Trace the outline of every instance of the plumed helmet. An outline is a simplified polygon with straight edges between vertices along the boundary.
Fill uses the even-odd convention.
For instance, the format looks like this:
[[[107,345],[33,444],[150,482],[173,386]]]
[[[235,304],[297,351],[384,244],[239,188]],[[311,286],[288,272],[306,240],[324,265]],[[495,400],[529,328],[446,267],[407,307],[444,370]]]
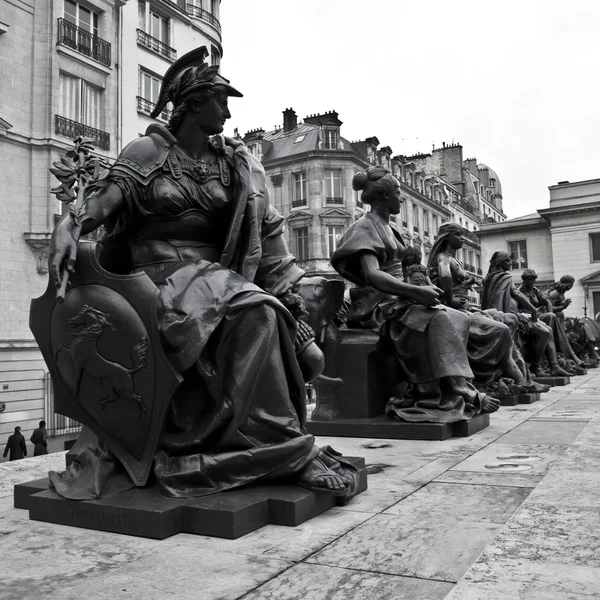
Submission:
[[[164,75],[158,100],[150,116],[154,118],[161,114],[168,102],[172,102],[175,107],[182,99],[191,94],[208,89],[217,85],[225,89],[228,96],[243,97],[241,93],[230,85],[228,80],[218,74],[218,66],[210,66],[205,62],[208,52],[206,46],[202,46],[187,53],[174,62]]]

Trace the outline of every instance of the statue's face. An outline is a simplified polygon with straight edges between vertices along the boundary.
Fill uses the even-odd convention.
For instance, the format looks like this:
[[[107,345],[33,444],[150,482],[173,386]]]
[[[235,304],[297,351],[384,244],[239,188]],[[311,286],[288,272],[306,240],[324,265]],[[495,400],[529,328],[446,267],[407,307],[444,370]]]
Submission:
[[[223,132],[225,123],[227,119],[232,118],[228,108],[228,97],[224,94],[219,94],[211,97],[203,103],[195,114],[195,118],[196,124],[200,127],[209,135],[219,134]]]
[[[412,274],[410,279],[410,283],[417,286],[426,286],[427,284],[427,279],[425,273],[420,272],[416,272]]]
[[[503,259],[499,266],[500,266],[501,269],[506,271],[510,270],[512,262],[509,256],[508,258]]]
[[[524,284],[528,287],[533,287],[535,283],[536,279],[536,278],[531,276],[527,276],[522,278]]]
[[[392,177],[393,182],[392,189],[387,193],[388,207],[391,214],[399,214],[401,205],[403,201],[401,194],[401,190],[399,181],[394,177]]]
[[[455,249],[459,249],[463,247],[465,239],[463,234],[458,232],[452,232],[448,235],[448,244],[451,248]]]
[[[573,287],[573,283],[566,283],[568,284],[564,284],[564,288],[565,292],[570,291]]]

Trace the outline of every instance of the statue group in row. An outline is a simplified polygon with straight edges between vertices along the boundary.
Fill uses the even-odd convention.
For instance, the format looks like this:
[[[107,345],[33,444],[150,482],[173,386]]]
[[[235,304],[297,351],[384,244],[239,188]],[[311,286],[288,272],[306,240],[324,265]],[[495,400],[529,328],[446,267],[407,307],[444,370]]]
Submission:
[[[151,125],[145,135],[130,143],[111,167],[82,183],[75,204],[54,230],[50,247],[50,288],[71,312],[54,307],[47,320],[55,335],[64,312],[63,328],[73,328],[74,340],[59,353],[49,349],[44,356],[75,401],[107,437],[85,448],[67,472],[50,474],[55,491],[70,499],[101,498],[116,479],[127,480],[127,461],[115,459],[115,447],[124,448],[122,456],[142,456],[142,449],[119,440],[151,420],[153,412],[166,403],[149,476],[165,495],[182,498],[202,496],[258,482],[291,481],[317,493],[334,495],[344,504],[356,493],[357,470],[332,448],[320,448],[306,430],[306,383],[327,374],[328,345],[335,347],[337,331],[330,329],[328,338],[307,325],[306,299],[298,292],[303,274],[284,242],[284,219],[269,203],[263,167],[241,142],[220,135],[229,116],[228,97],[242,95],[205,60],[204,47],[179,58],[166,73],[154,114],[158,115],[169,101],[174,107],[168,126]],[[425,268],[418,249],[406,248],[398,232],[390,225],[390,215],[399,213],[402,200],[399,181],[381,165],[355,175],[353,185],[371,209],[349,228],[331,259],[332,267],[353,286],[342,318],[346,327],[377,331],[389,352],[389,374],[393,390],[385,411],[391,418],[411,422],[455,423],[498,410],[500,395],[547,390],[530,376],[543,374],[543,359],[554,376],[580,363],[570,350],[560,316],[567,304],[559,294],[545,298],[535,290],[535,274],[526,271],[521,291],[513,285],[507,253],[495,253],[484,286],[482,311],[470,309],[467,295],[474,282],[456,258],[465,231],[455,223],[443,224]],[[105,234],[96,251],[105,269],[124,276],[145,274],[151,281],[156,307],[154,325],[160,338],[160,348],[140,334],[128,342],[127,319],[119,315],[120,306],[105,303],[106,293],[77,280],[81,236],[103,227]],[[151,359],[163,352],[181,381],[171,398],[141,394],[143,378],[152,376]],[[91,171],[79,163],[80,177]],[[126,383],[117,384],[113,372]]]

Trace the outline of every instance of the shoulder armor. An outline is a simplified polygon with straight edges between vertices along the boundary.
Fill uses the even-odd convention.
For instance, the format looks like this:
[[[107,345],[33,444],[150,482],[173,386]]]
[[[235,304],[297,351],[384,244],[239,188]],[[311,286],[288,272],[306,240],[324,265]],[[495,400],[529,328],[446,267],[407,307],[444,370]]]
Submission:
[[[155,174],[162,169],[169,155],[170,149],[175,145],[176,140],[163,126],[151,125],[145,135],[129,143],[122,151],[110,170],[111,175],[122,175],[132,177],[142,185],[146,185]]]

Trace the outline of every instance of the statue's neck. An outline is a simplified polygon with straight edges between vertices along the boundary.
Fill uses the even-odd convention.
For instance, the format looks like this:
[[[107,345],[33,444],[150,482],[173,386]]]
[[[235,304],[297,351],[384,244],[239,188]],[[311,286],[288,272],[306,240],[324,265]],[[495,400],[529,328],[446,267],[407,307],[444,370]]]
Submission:
[[[203,158],[209,153],[209,146],[210,136],[191,119],[186,114],[175,136],[177,140],[177,145],[188,156],[195,161]]]

